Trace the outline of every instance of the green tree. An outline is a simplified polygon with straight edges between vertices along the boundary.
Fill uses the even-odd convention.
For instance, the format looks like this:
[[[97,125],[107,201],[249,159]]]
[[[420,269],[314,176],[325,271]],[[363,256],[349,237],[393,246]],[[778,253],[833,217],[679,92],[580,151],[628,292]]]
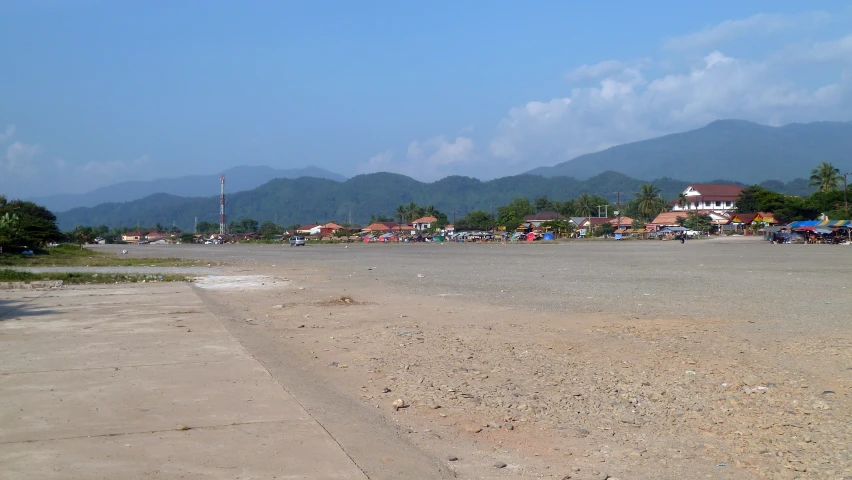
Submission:
[[[408,222],[411,222],[419,217],[419,211],[418,207],[415,202],[410,202],[405,208],[406,217],[405,217]]]
[[[396,210],[395,214],[398,219],[400,224],[402,224],[403,220],[407,217],[407,210],[405,206],[401,205],[399,205]]]
[[[12,242],[17,224],[19,220],[18,216],[7,212],[0,217],[0,252],[2,252],[2,247],[5,245],[10,245]]]
[[[631,228],[634,230],[640,230],[645,228],[645,223],[638,219],[634,219],[632,223]]]
[[[597,204],[594,200],[592,196],[587,193],[584,193],[574,199],[574,212],[580,216],[588,217],[591,216],[591,212],[593,209],[597,209]]]
[[[834,167],[832,163],[823,162],[811,171],[810,182],[809,186],[813,187],[817,187],[818,191],[823,192],[830,192],[836,190],[838,185],[842,179],[839,169]]]
[[[219,230],[219,224],[217,223],[205,221],[201,221],[196,224],[196,233],[200,234],[204,234],[217,233]]]
[[[539,213],[543,211],[555,211],[556,207],[552,201],[548,199],[547,195],[534,199],[535,213]]]
[[[262,234],[263,238],[267,239],[282,233],[283,229],[279,226],[271,221],[267,220],[261,224],[260,229],[260,233]]]
[[[8,214],[17,218],[17,219],[8,230],[9,240],[7,244],[11,246],[27,246],[32,247],[41,246],[48,242],[61,241],[64,237],[57,227],[55,215],[45,208],[32,202],[18,200],[8,201],[5,196],[0,195],[0,218]]]
[[[555,233],[557,237],[558,237],[564,234],[569,235],[574,232],[575,228],[574,224],[566,220],[554,220],[550,221],[542,222],[541,227],[547,231],[551,231]]]
[[[525,216],[536,213],[536,209],[527,198],[517,197],[508,204],[497,208],[497,223],[502,226],[506,227],[507,230],[514,230],[522,223]]]
[[[238,221],[231,221],[228,226],[229,233],[253,233],[257,232],[259,226],[257,221],[253,219],[249,218],[244,218]]]
[[[615,228],[611,223],[606,222],[598,226],[594,231],[594,235],[597,237],[605,236],[614,234]]]
[[[458,219],[455,227],[456,231],[473,230],[489,230],[494,222],[494,220],[490,213],[478,210],[470,212],[462,218]]]
[[[189,233],[185,233],[180,236],[180,242],[183,244],[190,244],[195,242],[195,238],[194,234]]]
[[[680,208],[684,208],[689,204],[688,199],[685,193],[682,192],[678,194],[677,199],[677,204]]]
[[[92,242],[96,236],[93,228],[86,226],[77,226],[76,228],[67,234],[69,241],[82,245],[92,243]]]
[[[638,202],[637,208],[643,220],[649,221],[660,212],[662,205],[660,205],[660,190],[651,184],[644,184],[636,194],[636,199]]]
[[[709,215],[690,212],[687,217],[683,222],[683,226],[691,230],[702,232],[708,232],[712,227],[712,219]]]

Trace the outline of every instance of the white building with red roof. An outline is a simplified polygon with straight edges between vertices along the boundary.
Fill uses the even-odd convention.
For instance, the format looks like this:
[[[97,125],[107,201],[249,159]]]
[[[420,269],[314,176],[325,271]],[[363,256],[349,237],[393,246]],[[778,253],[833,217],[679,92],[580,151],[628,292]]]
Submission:
[[[683,194],[686,198],[686,203],[682,205],[679,198],[675,198],[669,203],[672,207],[672,211],[696,211],[707,210],[717,212],[725,212],[734,210],[734,205],[740,194],[745,189],[742,186],[729,184],[691,184],[684,190]]]

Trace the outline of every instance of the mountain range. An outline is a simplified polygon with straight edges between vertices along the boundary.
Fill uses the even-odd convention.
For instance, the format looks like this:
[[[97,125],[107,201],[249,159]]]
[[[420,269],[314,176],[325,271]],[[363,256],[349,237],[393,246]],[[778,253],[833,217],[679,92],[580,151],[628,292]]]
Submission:
[[[506,204],[516,197],[535,198],[545,196],[552,200],[566,201],[585,193],[599,194],[614,203],[617,192],[621,192],[621,201],[627,201],[633,198],[641,185],[648,182],[613,172],[606,172],[583,181],[567,177],[549,177],[523,175],[501,178],[485,182],[469,177],[453,176],[431,183],[423,183],[406,176],[388,173],[359,175],[343,182],[317,178],[275,179],[255,189],[228,195],[226,201],[228,220],[251,218],[259,221],[270,220],[282,225],[310,223],[324,223],[328,221],[366,223],[371,215],[393,216],[398,205],[414,202],[420,205],[432,205],[452,219],[455,213],[459,218],[472,210],[490,211],[494,208]],[[219,198],[215,196],[190,198],[159,193],[131,202],[102,204],[95,207],[81,207],[57,214],[60,229],[69,230],[78,225],[106,225],[110,227],[163,224],[176,225],[191,232],[195,220],[218,222]],[[688,182],[667,178],[652,181],[665,198],[673,198],[685,188]],[[795,182],[781,187],[798,188]]]
[[[578,157],[551,167],[540,167],[521,175],[484,182],[470,177],[451,176],[432,183],[423,183],[401,175],[382,173],[362,175],[349,179],[316,167],[288,170],[265,167],[239,167],[226,171],[229,219],[248,217],[258,220],[278,220],[279,224],[334,220],[364,222],[372,215],[391,215],[396,206],[413,201],[421,205],[433,205],[441,211],[465,213],[473,209],[489,210],[516,197],[536,198],[545,195],[554,200],[566,200],[587,192],[615,200],[614,192],[626,192],[629,197],[648,178],[669,198],[675,197],[689,182],[759,184],[773,190],[792,195],[807,195],[811,190],[805,178],[819,162],[831,162],[843,172],[852,171],[852,122],[821,122],[773,127],[740,120],[719,120],[699,129],[618,146]],[[82,195],[62,195],[33,199],[57,213],[62,228],[69,229],[79,224],[116,226],[175,222],[183,228],[190,228],[195,220],[217,220],[219,179],[217,174],[147,181],[127,182],[102,188]]]
[[[226,175],[226,188],[229,193],[254,189],[274,178],[287,178],[310,177],[323,178],[341,182],[346,180],[346,177],[312,166],[296,169],[277,169],[266,166],[238,166],[217,174],[187,176],[143,181],[128,181],[104,187],[82,194],[63,194],[26,199],[44,206],[52,211],[59,211],[82,207],[90,207],[109,202],[127,202],[143,198],[155,193],[162,193],[179,196],[194,197],[218,194],[220,187],[220,174]]]
[[[542,167],[531,170],[527,174],[547,176],[570,176],[583,179],[611,170],[636,178],[658,178],[665,177],[704,180],[715,178],[725,178],[748,184],[754,184],[769,180],[789,181],[808,176],[811,169],[821,162],[831,162],[843,172],[852,172],[852,122],[820,122],[773,127],[740,120],[718,120],[698,129],[612,147],[598,152],[583,155],[551,167]]]

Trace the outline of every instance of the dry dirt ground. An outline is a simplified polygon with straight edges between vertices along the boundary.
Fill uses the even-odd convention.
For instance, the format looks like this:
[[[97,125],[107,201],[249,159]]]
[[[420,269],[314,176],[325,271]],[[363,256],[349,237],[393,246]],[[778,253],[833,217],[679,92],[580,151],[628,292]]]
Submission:
[[[208,277],[193,287],[206,306],[226,320],[226,327],[344,447],[379,450],[400,441],[429,456],[458,478],[657,479],[730,479],[775,478],[852,479],[852,406],[849,401],[852,384],[852,246],[778,245],[742,238],[686,242],[582,242],[547,245],[369,245],[288,247],[277,245],[133,247],[129,255],[157,255],[215,259],[229,264],[223,277]],[[403,478],[382,469],[381,461],[361,468],[372,478]],[[351,434],[369,427],[375,443]],[[398,426],[392,432],[377,425],[383,421]]]

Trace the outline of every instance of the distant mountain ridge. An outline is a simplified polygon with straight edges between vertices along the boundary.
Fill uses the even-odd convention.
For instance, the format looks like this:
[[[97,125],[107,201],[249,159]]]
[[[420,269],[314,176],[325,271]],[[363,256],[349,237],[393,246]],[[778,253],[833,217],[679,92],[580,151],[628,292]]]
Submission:
[[[228,193],[232,193],[254,189],[276,178],[289,178],[310,177],[327,179],[339,182],[346,181],[345,177],[314,166],[295,169],[278,169],[267,166],[238,166],[216,174],[198,175],[142,181],[130,181],[102,187],[83,194],[62,194],[28,199],[46,207],[53,212],[64,211],[79,207],[91,207],[108,202],[117,203],[131,201],[143,198],[155,193],[163,193],[179,196],[193,197],[215,195],[219,192],[219,178],[222,173],[226,176],[226,188]]]
[[[612,147],[602,151],[583,155],[551,167],[541,167],[525,172],[532,175],[552,176],[568,176],[585,179],[609,170],[616,171],[635,178],[690,178],[695,179],[730,178],[749,184],[772,180],[788,181],[805,176],[820,162],[831,162],[844,173],[852,170],[852,122],[832,122],[796,123],[778,127],[768,126],[741,120],[718,120],[698,129]]]
[[[433,205],[452,219],[455,211],[459,218],[472,210],[492,211],[492,207],[504,205],[516,197],[534,198],[545,196],[552,200],[569,200],[583,193],[597,194],[615,201],[615,192],[622,192],[622,202],[631,199],[644,181],[613,172],[606,172],[584,181],[566,177],[545,178],[532,175],[521,175],[501,178],[485,182],[470,177],[452,176],[430,183],[423,183],[406,176],[388,173],[359,175],[343,182],[310,177],[291,179],[275,179],[253,190],[234,193],[228,196],[227,213],[229,220],[252,218],[259,221],[277,220],[280,225],[330,221],[345,222],[351,217],[353,222],[364,224],[372,214],[393,216],[398,205],[414,202],[420,205]],[[170,225],[174,222],[183,229],[191,231],[194,220],[218,222],[218,198],[212,195],[200,198],[189,198],[166,194],[154,194],[145,198],[125,203],[109,203],[90,208],[77,208],[57,214],[60,229],[69,230],[78,225],[106,225],[110,227],[163,224]],[[667,199],[673,198],[684,189],[689,182],[667,178],[651,181]]]

